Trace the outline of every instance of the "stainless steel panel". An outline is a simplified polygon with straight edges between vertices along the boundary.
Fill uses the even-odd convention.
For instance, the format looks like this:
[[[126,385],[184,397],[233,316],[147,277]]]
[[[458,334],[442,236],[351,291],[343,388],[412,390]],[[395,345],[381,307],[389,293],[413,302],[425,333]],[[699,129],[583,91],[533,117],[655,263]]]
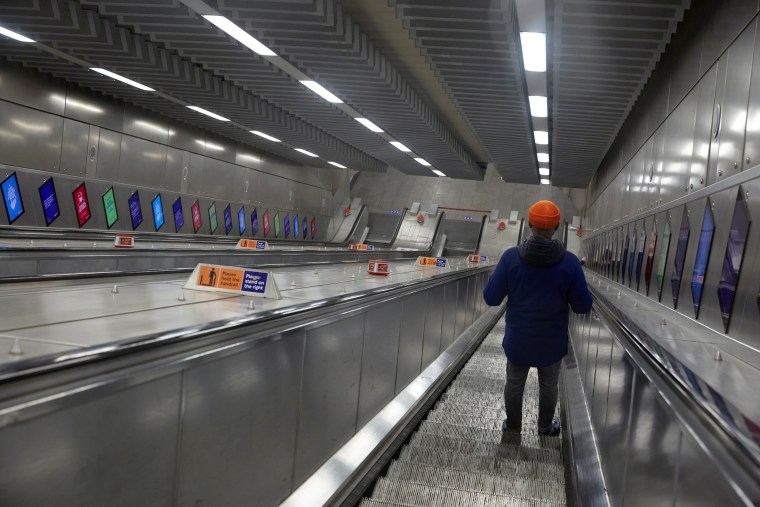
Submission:
[[[147,187],[160,188],[166,163],[167,146],[125,135],[122,138],[119,179],[123,183]]]
[[[71,119],[105,128],[114,131],[122,131],[124,118],[124,103],[101,95],[92,94],[83,88],[76,86],[68,86],[66,92],[66,102],[64,115],[67,119]]]
[[[760,161],[760,47],[760,37],[756,36],[753,56],[751,78],[750,83],[745,136],[744,156],[742,162],[743,169],[747,169],[757,165]]]
[[[456,317],[454,339],[460,336],[466,328],[467,306],[467,296],[469,292],[467,279],[462,279],[457,282],[458,289],[457,296]]]
[[[87,155],[89,138],[89,125],[84,123],[79,122],[66,118],[64,121],[60,163],[62,173],[79,176],[84,176],[87,159]]]
[[[227,162],[210,158],[206,158],[204,162],[202,176],[200,183],[202,190],[201,194],[211,198],[223,199],[230,198],[235,198],[235,200],[241,200],[244,192],[244,179],[240,178],[239,167]]]
[[[294,487],[298,486],[355,433],[361,368],[364,314],[349,317],[307,331],[299,412],[298,434],[294,475]]]
[[[122,136],[120,133],[111,131],[106,129],[100,129],[97,156],[97,162],[96,177],[103,180],[115,181],[119,181],[121,156]]]
[[[728,481],[722,477],[723,473],[703,451],[688,432],[683,432],[680,443],[680,450],[678,468],[678,475],[675,493],[675,505],[684,507],[743,506],[748,505],[738,498],[734,490],[728,486]]]
[[[598,348],[602,326],[594,312],[592,311],[591,319],[592,325],[586,350],[586,359],[583,370],[581,370],[582,380],[584,383],[585,391],[590,410],[593,409],[594,397],[594,382],[596,367]]]
[[[402,390],[420,373],[422,364],[423,341],[425,329],[425,314],[427,307],[427,293],[419,293],[403,298],[402,303],[402,313],[401,317],[398,356],[398,365],[396,374],[395,393],[397,394]]]
[[[437,286],[428,293],[424,333],[424,337],[422,357],[422,370],[426,367],[438,356],[441,349],[444,299],[444,286]]]
[[[375,310],[367,312],[365,321],[358,412],[356,423],[356,429],[361,428],[379,412],[394,396],[399,354],[400,325],[402,312],[402,304],[398,302],[391,304],[387,304]]]
[[[184,152],[175,148],[169,147],[167,149],[166,164],[163,175],[163,181],[161,187],[171,191],[178,192],[182,192],[183,166],[184,168],[183,159],[187,152]]]
[[[591,405],[591,416],[593,424],[597,432],[597,440],[601,454],[604,445],[604,434],[603,430],[606,424],[606,417],[608,406],[608,400],[610,381],[610,362],[612,357],[613,339],[609,329],[605,326],[600,331],[594,381],[593,402]]]
[[[96,170],[98,158],[98,148],[101,128],[90,124],[89,133],[85,174],[87,178],[96,178]]]
[[[164,117],[151,114],[141,110],[130,108],[126,108],[124,112],[123,121],[123,134],[162,144],[169,144],[169,121]]]
[[[304,331],[298,330],[274,338],[263,345],[186,370],[183,387],[184,412],[183,416],[177,498],[177,505],[195,506],[211,498],[217,505],[242,505],[254,502],[263,505],[275,505],[291,492],[296,442],[297,408],[303,363]]]
[[[205,145],[203,153],[207,156],[225,162],[233,164],[235,163],[236,153],[235,147],[231,141],[227,139],[213,135],[206,135],[204,141]]]
[[[710,156],[713,136],[713,129],[714,109],[718,70],[717,64],[711,68],[702,78],[697,87],[690,93],[698,93],[698,99],[693,144],[693,151],[690,168],[689,193],[698,190],[707,185],[708,176],[707,169]]]
[[[604,466],[605,477],[612,505],[623,505],[623,492],[625,477],[625,463],[628,446],[629,427],[632,393],[635,377],[634,368],[620,346],[613,340],[612,347],[607,409],[605,421],[605,426],[599,429],[602,434],[600,439],[605,443],[601,450]]]
[[[173,147],[181,150],[193,152],[202,155],[203,151],[203,145],[198,142],[202,143],[204,139],[204,131],[194,128],[182,123],[175,122],[171,122],[168,127],[168,144]]]
[[[0,100],[0,164],[5,164],[31,168],[53,172],[57,172],[59,168],[61,140],[63,129],[63,120],[59,117]]]
[[[646,188],[646,196],[642,208],[645,210],[652,208],[660,203],[660,198],[659,196],[661,184],[664,174],[664,166],[665,146],[668,142],[667,135],[668,132],[667,121],[658,128],[653,137],[654,142],[650,162],[650,166],[644,168],[644,188]]]
[[[40,73],[20,65],[15,65],[4,62],[0,67],[0,99],[57,115],[62,117],[65,106],[65,86],[62,82],[45,79]]]
[[[156,506],[171,505],[173,501],[178,436],[177,423],[180,413],[180,374],[133,386],[86,403],[81,403],[6,427],[0,434],[0,491],[5,505],[71,505]]]
[[[660,196],[658,202],[667,203],[683,195],[688,191],[689,179],[689,170],[694,149],[693,148],[698,96],[696,87],[671,114],[667,122],[667,142],[665,146],[663,171],[660,182]]]
[[[755,36],[757,21],[755,20],[742,33],[731,46],[727,54],[727,63],[724,93],[721,99],[721,123],[719,137],[719,153],[717,163],[717,180],[728,177],[739,172],[743,166],[742,159],[746,124],[751,72],[749,70],[752,66],[755,43]]]
[[[458,282],[445,284],[441,332],[440,352],[444,350],[453,342],[456,337],[455,331],[456,331],[458,305]]]
[[[674,485],[677,473],[678,451],[681,431],[670,413],[657,398],[653,389],[647,382],[637,382],[634,387],[633,403],[631,413],[631,431],[627,455],[624,497],[624,504],[635,505],[671,505],[673,501]]]
[[[752,19],[757,14],[758,6],[754,0],[721,0],[718,4],[719,8],[715,10],[712,16],[707,20],[703,29],[704,37],[701,65],[702,71],[714,63],[721,54],[741,31]]]

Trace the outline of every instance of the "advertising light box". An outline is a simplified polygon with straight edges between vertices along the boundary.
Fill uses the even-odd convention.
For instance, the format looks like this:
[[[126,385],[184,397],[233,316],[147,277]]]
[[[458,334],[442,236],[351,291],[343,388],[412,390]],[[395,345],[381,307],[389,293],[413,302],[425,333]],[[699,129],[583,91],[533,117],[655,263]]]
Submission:
[[[251,218],[252,234],[254,236],[257,234],[258,230],[258,220],[257,211],[254,207],[254,209],[251,214]]]
[[[161,194],[158,194],[154,199],[151,204],[154,219],[155,231],[158,232],[164,224],[165,221],[164,216],[162,202]]]
[[[179,232],[179,230],[183,227],[184,223],[183,213],[181,200],[179,196],[172,205],[172,209],[174,217],[175,225],[175,232]]]
[[[280,234],[280,219],[279,212],[276,212],[274,218],[274,232],[275,238],[278,238]]]
[[[218,227],[215,203],[212,203],[208,209],[208,213],[211,231],[213,235]]]
[[[264,236],[267,237],[270,231],[269,213],[267,209],[263,215],[263,228]]]
[[[193,223],[194,233],[196,233],[200,230],[202,223],[201,219],[201,215],[199,201],[196,200],[191,207],[191,211]]]
[[[229,204],[224,208],[223,214],[225,226],[225,234],[228,235],[231,231],[233,226],[232,221],[231,208]]]
[[[284,219],[284,228],[285,238],[288,238],[290,234],[290,218],[288,213],[286,213]]]
[[[312,218],[311,223],[311,239],[314,240],[316,236],[317,230],[316,222],[316,218]]]
[[[16,173],[14,172],[4,180],[0,185],[2,192],[7,216],[9,224],[13,224],[25,211],[23,203]]]
[[[139,227],[143,220],[140,201],[139,194],[137,190],[129,197],[128,202],[132,226],[133,230],[135,230]]]
[[[303,239],[307,239],[308,233],[308,227],[307,216],[303,216],[303,217],[302,223],[303,229],[302,236],[303,234]]]
[[[39,193],[45,219],[47,226],[51,225],[55,219],[57,219],[60,215],[60,210],[54,184],[53,178],[48,178],[39,188]]]
[[[242,237],[246,229],[246,225],[244,207],[241,207],[238,212],[238,217],[239,233]]]
[[[91,213],[89,203],[85,185],[83,181],[72,193],[79,227],[84,226],[91,217]]]
[[[116,205],[114,191],[113,187],[110,187],[102,196],[102,200],[105,214],[106,218],[106,224],[108,229],[111,229],[118,219],[118,215]]]

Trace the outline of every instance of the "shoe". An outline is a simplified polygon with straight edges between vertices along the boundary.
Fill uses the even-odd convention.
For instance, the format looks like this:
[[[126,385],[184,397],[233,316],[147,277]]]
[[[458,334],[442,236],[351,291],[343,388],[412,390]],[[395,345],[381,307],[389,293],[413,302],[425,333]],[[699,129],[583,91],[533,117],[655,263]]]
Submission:
[[[539,431],[538,434],[544,436],[549,436],[551,437],[560,435],[561,429],[561,424],[560,420],[558,416],[553,417],[552,425],[551,429],[547,432],[543,432]]]
[[[502,432],[519,433],[520,433],[521,429],[509,429],[506,417],[503,421],[501,426]]]

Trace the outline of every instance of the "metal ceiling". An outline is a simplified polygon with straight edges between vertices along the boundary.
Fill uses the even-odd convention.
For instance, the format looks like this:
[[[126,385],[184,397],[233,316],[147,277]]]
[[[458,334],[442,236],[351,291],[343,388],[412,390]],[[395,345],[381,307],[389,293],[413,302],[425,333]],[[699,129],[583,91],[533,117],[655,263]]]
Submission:
[[[690,4],[690,0],[554,0],[553,86],[552,185],[575,187],[587,185],[618,132]]]
[[[269,142],[246,132],[255,128],[322,156],[315,166],[332,160],[359,170],[381,171],[390,165],[408,174],[433,174],[352,119],[345,111],[322,100],[269,60],[256,55],[199,16],[197,4],[224,15],[276,52],[283,61],[310,76],[451,178],[482,179],[484,163],[492,162],[507,182],[538,183],[532,129],[519,50],[519,29],[513,0],[77,0],[7,0],[0,3],[0,24],[38,40],[44,48],[0,38],[0,56],[245,144],[304,164],[303,158],[289,147]],[[549,24],[554,40],[550,79],[553,83],[552,184],[585,188],[689,5],[688,0],[630,1],[548,0]],[[159,93],[141,92],[87,70],[83,65],[100,66],[155,88]],[[195,104],[234,120],[224,124],[185,109],[180,102]],[[391,48],[404,32],[419,50],[413,53],[402,42]],[[382,23],[375,18],[385,9],[394,13]],[[394,16],[405,30],[390,24]],[[370,10],[364,2],[376,2]]]

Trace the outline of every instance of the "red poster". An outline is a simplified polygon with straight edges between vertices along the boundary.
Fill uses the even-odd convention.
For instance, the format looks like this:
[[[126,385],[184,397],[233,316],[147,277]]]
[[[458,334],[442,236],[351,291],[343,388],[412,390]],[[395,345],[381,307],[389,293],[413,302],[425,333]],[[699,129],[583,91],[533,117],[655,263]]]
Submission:
[[[201,227],[201,217],[199,203],[196,199],[191,208],[192,217],[193,223],[194,231],[196,234]]]
[[[80,229],[91,217],[90,208],[85,186],[85,183],[81,183],[73,192],[73,196],[78,222]]]
[[[264,212],[263,217],[263,224],[264,236],[267,237],[270,231],[269,216],[268,210]]]
[[[314,217],[311,221],[310,226],[311,224],[311,238],[312,240],[315,239],[316,235],[316,220]]]

